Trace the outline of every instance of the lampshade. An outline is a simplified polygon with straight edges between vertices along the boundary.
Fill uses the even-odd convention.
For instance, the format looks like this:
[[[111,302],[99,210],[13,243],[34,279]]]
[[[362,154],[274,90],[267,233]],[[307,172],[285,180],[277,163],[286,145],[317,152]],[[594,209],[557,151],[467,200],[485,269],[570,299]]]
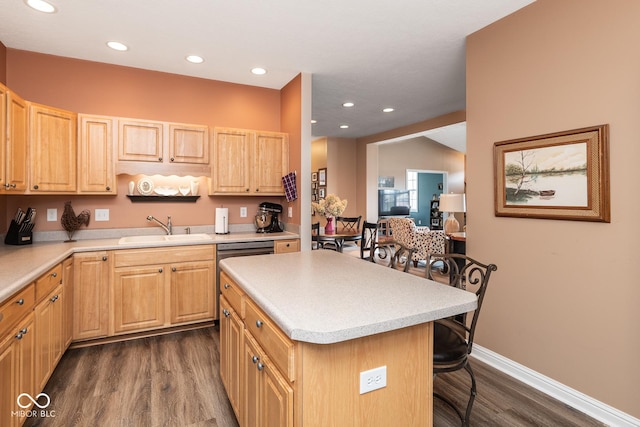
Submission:
[[[466,212],[466,205],[465,194],[458,194],[450,193],[448,194],[441,194],[439,200],[440,200],[439,207],[440,212]]]

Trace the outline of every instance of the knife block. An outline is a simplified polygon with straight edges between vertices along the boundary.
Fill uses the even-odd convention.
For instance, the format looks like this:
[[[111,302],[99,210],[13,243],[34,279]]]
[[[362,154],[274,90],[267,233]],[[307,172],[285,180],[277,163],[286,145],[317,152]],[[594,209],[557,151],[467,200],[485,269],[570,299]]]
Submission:
[[[4,243],[8,245],[23,245],[32,244],[32,230],[20,232],[20,226],[13,219],[5,237]]]

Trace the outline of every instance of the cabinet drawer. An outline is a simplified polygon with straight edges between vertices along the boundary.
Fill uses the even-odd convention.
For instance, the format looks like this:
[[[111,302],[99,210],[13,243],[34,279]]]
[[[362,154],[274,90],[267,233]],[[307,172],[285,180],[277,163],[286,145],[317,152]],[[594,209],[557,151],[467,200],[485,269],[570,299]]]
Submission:
[[[231,306],[238,314],[240,318],[245,318],[244,299],[245,294],[235,282],[222,270],[220,273],[220,290],[221,294],[225,296]]]
[[[134,249],[128,250],[118,250],[114,252],[114,268],[124,267],[173,263],[192,261],[206,261],[215,259],[214,245],[204,245],[202,246],[180,246],[157,248]]]
[[[300,239],[294,239],[290,240],[275,240],[274,245],[275,250],[274,251],[276,254],[281,253],[296,252],[300,251]]]
[[[262,347],[271,361],[273,362],[290,381],[294,381],[295,377],[294,364],[294,343],[273,323],[274,322],[247,298],[245,306],[246,313],[245,322],[245,326]]]
[[[40,301],[52,291],[57,286],[62,283],[62,267],[60,263],[36,280],[35,286],[36,294],[36,301]]]
[[[35,293],[34,284],[32,283],[22,290],[15,294],[0,305],[0,336],[8,330],[10,326],[33,310],[35,303]]]

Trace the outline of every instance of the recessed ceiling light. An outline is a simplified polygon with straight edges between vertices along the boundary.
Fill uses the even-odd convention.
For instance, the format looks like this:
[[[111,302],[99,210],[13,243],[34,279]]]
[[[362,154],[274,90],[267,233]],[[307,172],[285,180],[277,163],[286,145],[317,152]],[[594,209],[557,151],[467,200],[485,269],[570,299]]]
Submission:
[[[385,107],[382,111],[386,113],[391,112],[395,111],[394,110],[394,108],[388,107],[386,109]]]
[[[118,51],[126,51],[128,50],[128,46],[127,46],[122,43],[114,41],[110,41],[106,43],[111,48]]]
[[[266,74],[267,71],[263,68],[257,67],[251,70],[252,73],[256,75],[262,75]]]
[[[316,124],[317,122],[317,120],[313,119],[311,120],[311,124]]]
[[[43,0],[25,0],[25,3],[32,8],[41,12],[48,13],[52,13],[56,12],[56,8],[51,4]]]
[[[344,129],[348,129],[349,127],[349,125],[344,124],[339,126],[341,127],[339,128]]]
[[[346,102],[341,105],[344,107],[353,107],[355,104],[352,102]]]
[[[190,55],[186,57],[186,59],[187,61],[195,64],[199,64],[204,62],[204,60],[202,57],[195,55]]]

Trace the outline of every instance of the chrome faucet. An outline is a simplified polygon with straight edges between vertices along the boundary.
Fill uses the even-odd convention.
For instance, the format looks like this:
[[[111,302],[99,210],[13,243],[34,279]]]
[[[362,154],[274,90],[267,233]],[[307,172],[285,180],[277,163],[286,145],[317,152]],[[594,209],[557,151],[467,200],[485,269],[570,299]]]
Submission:
[[[168,236],[172,234],[172,229],[171,216],[168,216],[168,220],[166,225],[164,224],[156,218],[150,215],[148,216],[147,217],[147,221],[155,221],[158,225],[164,229]]]

